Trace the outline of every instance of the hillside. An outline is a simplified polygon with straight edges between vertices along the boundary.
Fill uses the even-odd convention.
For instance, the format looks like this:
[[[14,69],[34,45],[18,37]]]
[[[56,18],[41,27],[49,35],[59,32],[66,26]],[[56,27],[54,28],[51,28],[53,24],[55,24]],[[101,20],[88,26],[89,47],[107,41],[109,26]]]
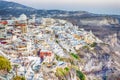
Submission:
[[[23,13],[27,14],[28,15],[35,13],[36,9],[22,5],[14,2],[10,2],[1,0],[0,3],[0,16],[7,17],[11,16],[9,15],[17,16]],[[30,13],[29,14],[29,12],[30,12]]]
[[[2,0],[0,2],[0,16],[3,17],[8,17],[13,16],[18,17],[19,15],[24,13],[25,14],[28,16],[33,15],[31,14],[36,14],[36,16],[41,17],[48,17],[59,16],[57,15],[62,16],[67,16],[72,15],[70,16],[75,15],[85,15],[83,16],[90,14],[88,12],[84,11],[70,11],[56,10],[40,10],[25,6],[26,5],[22,5],[14,2],[10,2]]]
[[[17,71],[18,69],[18,75],[25,75],[26,80],[47,80],[51,79],[60,80],[81,80],[79,79],[86,80],[106,80],[104,79],[111,80],[119,80],[120,78],[119,73],[120,75],[120,63],[119,59],[120,55],[119,54],[120,50],[116,49],[120,46],[116,44],[117,39],[115,33],[113,36],[109,36],[108,40],[111,39],[111,41],[109,44],[101,40],[97,37],[90,31],[87,31],[82,28],[78,28],[78,26],[75,26],[71,23],[67,21],[59,19],[45,18],[40,19],[41,23],[39,26],[28,24],[29,28],[25,31],[17,26],[7,26],[6,32],[7,30],[8,40],[6,37],[6,40],[1,40],[0,49],[0,55],[1,55],[9,59],[13,67],[10,73],[7,74],[7,78],[9,78],[9,80],[11,80],[12,76],[14,76],[15,72],[14,68],[14,64],[18,65]],[[7,79],[2,75],[4,74],[0,74],[0,78]],[[13,31],[11,32],[15,34],[12,34],[8,31]],[[5,28],[1,28],[2,31]],[[119,46],[115,48],[114,47],[114,46]],[[11,37],[11,39],[8,38]]]
[[[16,17],[16,21],[12,20],[10,21],[16,24],[15,22],[24,22],[25,20],[25,24],[28,25],[27,28],[23,27],[21,27],[25,29],[21,29],[20,26],[16,27],[16,25],[14,26],[5,25],[1,26],[0,24],[1,35],[0,36],[4,37],[5,33],[7,36],[6,40],[0,40],[0,55],[1,55],[9,59],[11,62],[19,65],[18,69],[18,73],[25,74],[25,77],[29,80],[38,80],[36,79],[43,80],[53,79],[58,80],[78,80],[80,79],[82,74],[82,78],[86,78],[88,80],[120,80],[120,45],[120,15],[101,15],[91,13],[84,11],[74,11],[52,10],[40,10],[25,6],[17,3],[0,0],[0,17],[2,17],[2,19],[9,19],[8,22],[11,18],[9,17],[13,16]],[[9,78],[14,75],[15,71],[13,70],[8,74]],[[35,19],[31,19],[30,15],[32,15],[33,14],[37,15],[36,16],[36,20]],[[40,23],[36,25],[32,24],[37,20],[39,20]],[[25,19],[20,21],[21,17],[17,18],[22,14],[22,19],[26,18]],[[43,55],[40,56],[40,48]],[[43,56],[45,56],[45,58],[43,61]],[[26,24],[27,22],[28,20],[28,24]],[[22,73],[25,72],[26,70],[26,73]],[[7,31],[7,33],[4,32]]]

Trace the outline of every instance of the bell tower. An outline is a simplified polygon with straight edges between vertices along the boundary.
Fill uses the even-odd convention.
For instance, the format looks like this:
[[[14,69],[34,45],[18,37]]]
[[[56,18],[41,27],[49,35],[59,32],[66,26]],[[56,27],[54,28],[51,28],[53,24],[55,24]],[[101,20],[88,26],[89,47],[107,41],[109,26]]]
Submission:
[[[27,16],[25,14],[21,14],[23,15],[20,15],[19,20],[19,24],[21,28],[22,33],[27,33],[27,26],[28,28],[27,21]]]

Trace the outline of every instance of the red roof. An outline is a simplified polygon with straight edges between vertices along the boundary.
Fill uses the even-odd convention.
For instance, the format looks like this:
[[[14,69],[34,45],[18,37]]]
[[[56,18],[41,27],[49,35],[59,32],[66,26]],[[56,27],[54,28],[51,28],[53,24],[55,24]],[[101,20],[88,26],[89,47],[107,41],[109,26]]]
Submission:
[[[4,38],[0,38],[0,40],[7,40]]]
[[[6,44],[8,42],[1,42],[1,44]]]
[[[40,52],[40,58],[43,58],[45,56],[51,56],[52,53],[50,52]]]
[[[15,26],[19,26],[22,27],[28,25],[25,23],[20,23],[17,21],[15,21]]]
[[[6,21],[1,21],[0,24],[1,24],[5,25],[9,23]]]

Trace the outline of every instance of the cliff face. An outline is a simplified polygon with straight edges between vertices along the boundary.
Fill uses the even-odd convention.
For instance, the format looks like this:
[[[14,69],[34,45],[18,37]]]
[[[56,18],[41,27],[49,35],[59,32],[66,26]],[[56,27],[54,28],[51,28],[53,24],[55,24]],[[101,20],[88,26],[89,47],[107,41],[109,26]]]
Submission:
[[[110,18],[102,17],[98,17],[100,18],[88,18],[80,19],[80,23],[83,25],[89,25],[93,26],[91,25],[95,26],[95,25],[99,26],[108,25],[112,25],[119,24],[119,20],[118,19]]]
[[[120,39],[119,41],[118,37],[116,33],[105,37],[103,40],[103,42],[106,44],[99,44],[96,46],[95,47],[93,50],[84,49],[80,49],[81,53],[80,51],[79,55],[82,56],[81,58],[83,61],[82,65],[81,63],[82,67],[82,71],[87,75],[87,79],[90,80],[95,80],[93,79],[100,80],[119,80],[120,78]]]
[[[119,50],[120,46],[120,41],[117,36],[117,33],[115,33],[113,34],[108,36],[104,38],[105,43],[109,44],[112,48],[118,48]]]
[[[106,39],[104,38],[110,35],[117,34],[117,38],[120,39],[120,20],[119,16],[107,16],[97,15],[99,16],[93,15],[86,16],[88,15],[85,16],[74,16],[62,17],[64,16],[60,17],[58,17],[56,18],[64,19],[69,21],[75,25],[77,25],[80,27],[78,28],[83,28],[88,31],[90,31],[90,30],[98,37],[103,40],[104,39]]]
[[[87,80],[119,80],[120,78],[120,46],[120,25],[119,19],[115,18],[103,18],[94,17],[90,18],[76,18],[76,21],[75,18],[73,18],[70,20],[70,18],[67,18],[67,19],[75,24],[76,24],[81,28],[83,28],[88,31],[92,30],[93,33],[102,40],[104,44],[99,44],[92,50],[85,48],[87,49],[80,49],[79,56],[81,57],[82,61],[82,63],[80,63],[81,69],[86,75],[87,76]]]
[[[79,65],[82,65],[81,69],[86,75],[87,76],[87,80],[95,80],[93,79],[98,80],[119,80],[120,78],[120,68],[119,64],[120,66],[120,62],[119,60],[120,56],[119,54],[120,52],[113,49],[110,45],[104,44],[99,44],[93,49],[95,50],[81,49],[79,50],[82,51],[78,54],[82,57],[81,58],[82,63]]]

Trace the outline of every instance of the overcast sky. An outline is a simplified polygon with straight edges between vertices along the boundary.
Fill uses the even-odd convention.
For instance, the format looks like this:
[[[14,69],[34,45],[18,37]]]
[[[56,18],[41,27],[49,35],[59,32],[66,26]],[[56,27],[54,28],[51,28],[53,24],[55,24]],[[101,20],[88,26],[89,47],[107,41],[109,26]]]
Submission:
[[[53,9],[68,10],[78,10],[87,11],[95,13],[110,14],[119,14],[120,16],[120,0],[8,0],[6,1],[11,1],[23,4],[34,8],[41,9]]]

